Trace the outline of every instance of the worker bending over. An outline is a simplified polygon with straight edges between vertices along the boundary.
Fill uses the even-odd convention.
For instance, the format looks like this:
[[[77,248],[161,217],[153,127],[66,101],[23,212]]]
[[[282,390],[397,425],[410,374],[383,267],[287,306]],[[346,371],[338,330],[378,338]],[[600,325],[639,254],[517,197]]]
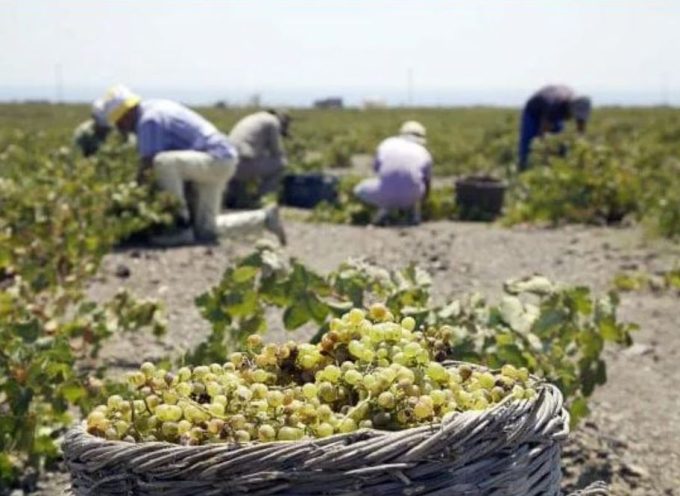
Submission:
[[[379,177],[364,180],[355,187],[354,194],[362,201],[379,209],[373,222],[382,225],[388,222],[392,210],[407,210],[409,222],[415,225],[421,223],[421,204],[429,195],[431,179],[432,158],[426,147],[426,131],[423,125],[414,121],[408,121],[402,125],[399,135],[385,140],[378,147],[374,162],[374,169]]]
[[[170,193],[179,199],[180,205],[176,228],[172,231],[156,237],[151,242],[164,245],[187,244],[195,241],[210,242],[217,240],[218,231],[239,227],[232,222],[222,222],[218,219],[223,192],[227,183],[235,172],[238,155],[236,148],[216,127],[194,111],[178,103],[168,100],[143,100],[124,86],[119,85],[112,88],[104,99],[104,107],[108,122],[116,127],[124,134],[135,133],[137,137],[137,148],[141,158],[138,176],[140,182],[146,180],[152,173],[161,189]],[[250,228],[255,225],[272,229],[283,243],[285,238],[276,209],[267,209],[241,218]],[[192,183],[196,192],[192,220],[184,191],[184,182]]]
[[[238,151],[239,158],[234,176],[230,183],[226,202],[230,204],[236,202],[249,183],[256,182],[257,186],[256,194],[258,199],[267,194],[278,190],[287,162],[282,139],[288,136],[291,118],[288,113],[282,110],[266,110],[249,115],[238,121],[229,134],[229,138]]]
[[[530,98],[523,109],[519,145],[519,168],[520,172],[527,170],[531,145],[534,139],[542,136],[546,133],[559,133],[563,130],[565,120],[575,119],[578,132],[584,132],[591,112],[591,101],[589,97],[576,95],[569,87],[562,85],[550,85],[541,89]]]

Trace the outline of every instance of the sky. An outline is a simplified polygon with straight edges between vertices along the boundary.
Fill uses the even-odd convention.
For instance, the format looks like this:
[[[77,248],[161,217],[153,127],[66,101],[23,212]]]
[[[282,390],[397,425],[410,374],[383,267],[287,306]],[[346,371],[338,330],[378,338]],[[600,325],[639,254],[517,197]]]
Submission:
[[[256,93],[268,104],[309,104],[313,99],[334,95],[342,96],[350,103],[359,103],[366,98],[384,100],[392,104],[433,105],[487,104],[517,105],[542,84],[564,82],[601,103],[636,104],[680,103],[680,65],[676,49],[680,44],[680,2],[648,0],[459,0],[219,0],[2,0],[0,23],[0,100],[36,98],[84,101],[92,99],[113,83],[124,83],[145,96],[177,98],[189,103],[209,103],[219,100],[240,104]]]

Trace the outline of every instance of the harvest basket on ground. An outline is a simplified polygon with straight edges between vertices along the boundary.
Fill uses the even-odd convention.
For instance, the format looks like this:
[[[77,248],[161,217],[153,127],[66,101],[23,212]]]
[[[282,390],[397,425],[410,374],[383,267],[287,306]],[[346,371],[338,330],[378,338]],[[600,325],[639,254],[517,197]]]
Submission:
[[[532,400],[507,400],[485,411],[468,411],[445,418],[443,422],[397,431],[363,430],[317,439],[283,442],[186,446],[158,442],[138,444],[106,440],[89,434],[82,428],[75,428],[67,434],[63,447],[75,495],[119,496],[128,495],[163,496],[226,495],[375,495],[558,496],[560,492],[560,448],[568,433],[568,415],[563,408],[561,393],[554,386],[542,383],[537,387],[538,395]],[[579,494],[600,495],[607,492],[597,488]]]
[[[499,216],[503,206],[505,193],[507,186],[503,181],[489,176],[468,176],[457,180],[455,184],[456,198],[456,202],[460,215],[463,220],[492,220]]]
[[[337,177],[321,173],[305,173],[301,174],[290,174],[285,176],[283,180],[282,199],[282,203],[286,205],[302,208],[313,208],[321,202],[336,203],[338,196],[338,192],[339,182]]]

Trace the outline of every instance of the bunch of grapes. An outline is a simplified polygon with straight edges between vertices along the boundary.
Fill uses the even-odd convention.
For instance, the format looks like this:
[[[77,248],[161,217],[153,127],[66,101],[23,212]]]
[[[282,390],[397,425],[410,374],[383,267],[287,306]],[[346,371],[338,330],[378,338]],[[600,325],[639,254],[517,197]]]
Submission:
[[[291,441],[306,438],[318,438],[365,428],[398,430],[428,423],[435,423],[457,412],[485,409],[506,399],[531,399],[537,394],[527,370],[506,365],[497,373],[467,366],[447,367],[440,363],[442,331],[424,333],[415,329],[415,320],[408,316],[398,323],[384,305],[373,305],[368,314],[357,308],[331,322],[330,329],[317,344],[289,342],[281,345],[264,343],[259,335],[249,336],[246,351],[232,354],[227,363],[181,368],[174,374],[147,362],[128,376],[130,394],[125,398],[118,395],[110,396],[106,404],[96,407],[87,418],[88,433],[109,439],[133,442],[165,441],[187,445],[230,442],[269,441]]]

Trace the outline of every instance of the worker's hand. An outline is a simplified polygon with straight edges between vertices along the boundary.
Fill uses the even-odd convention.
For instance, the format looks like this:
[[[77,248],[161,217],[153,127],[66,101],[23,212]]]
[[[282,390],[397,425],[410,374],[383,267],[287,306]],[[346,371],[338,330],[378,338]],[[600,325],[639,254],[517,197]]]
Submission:
[[[136,179],[138,184],[146,184],[150,182],[152,173],[152,166],[153,162],[152,158],[143,158],[140,162],[138,166],[137,175]]]
[[[137,183],[141,185],[144,184],[149,184],[151,183],[152,175],[152,169],[148,168],[140,168],[137,173]]]

